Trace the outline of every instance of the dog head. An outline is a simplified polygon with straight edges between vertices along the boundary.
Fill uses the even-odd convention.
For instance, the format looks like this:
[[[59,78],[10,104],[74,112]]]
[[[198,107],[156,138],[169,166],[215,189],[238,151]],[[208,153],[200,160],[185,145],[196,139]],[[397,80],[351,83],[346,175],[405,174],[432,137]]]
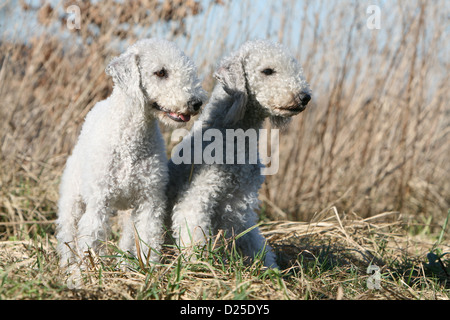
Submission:
[[[247,105],[261,109],[260,112],[271,119],[273,123],[279,126],[287,122],[291,117],[303,111],[311,98],[311,91],[305,79],[300,64],[280,45],[264,40],[248,41],[237,51],[229,57],[224,59],[216,72],[215,76],[228,94],[234,97],[235,102],[228,112],[226,121],[232,123],[240,120],[244,116]]]
[[[121,55],[113,59],[106,68],[106,73],[111,76],[116,86],[137,104],[141,105],[145,113],[159,119],[164,123],[175,126],[182,124],[190,120],[191,116],[197,114],[206,98],[206,94],[202,87],[197,75],[197,70],[193,62],[172,42],[166,40],[152,39],[145,39],[139,41],[129,48]]]

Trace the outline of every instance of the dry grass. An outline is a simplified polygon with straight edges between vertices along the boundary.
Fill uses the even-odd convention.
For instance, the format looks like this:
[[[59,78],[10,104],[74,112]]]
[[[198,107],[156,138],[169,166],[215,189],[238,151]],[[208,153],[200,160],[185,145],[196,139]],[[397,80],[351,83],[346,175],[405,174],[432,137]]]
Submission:
[[[448,70],[448,59],[440,60],[440,53],[448,47],[448,41],[443,38],[442,21],[439,16],[439,7],[425,2],[391,4],[390,14],[384,13],[382,17],[384,29],[374,32],[365,27],[365,15],[358,14],[367,7],[362,4],[346,7],[347,13],[341,12],[337,7],[326,8],[323,3],[317,14],[329,11],[330,17],[326,26],[302,23],[302,32],[314,28],[315,40],[312,47],[308,47],[304,61],[307,79],[311,80],[315,99],[314,103],[305,114],[295,119],[287,134],[282,136],[283,147],[280,173],[268,179],[266,196],[296,219],[310,218],[312,213],[332,204],[343,210],[353,210],[365,216],[385,211],[400,211],[415,214],[435,215],[442,218],[449,206],[449,162],[450,146],[448,142],[450,109],[447,102],[449,81],[447,72],[440,73],[439,69]],[[348,22],[345,26],[333,14],[345,15]],[[397,18],[402,24],[390,20]]]
[[[125,6],[110,0],[92,4],[88,1],[63,1],[57,5],[30,6],[27,1],[20,1],[23,11],[36,15],[40,25],[47,28],[36,34],[24,34],[28,20],[19,18],[0,43],[0,238],[0,298],[249,298],[297,299],[344,298],[448,298],[448,289],[431,279],[423,263],[435,240],[417,240],[418,235],[431,236],[441,232],[450,204],[450,143],[450,120],[448,68],[445,1],[391,1],[381,6],[381,30],[371,30],[366,27],[368,3],[346,0],[332,5],[327,1],[298,1],[268,2],[267,11],[256,9],[250,1],[135,1]],[[288,46],[301,62],[314,94],[310,108],[292,121],[288,129],[281,133],[280,168],[278,174],[268,177],[261,194],[263,216],[273,221],[263,227],[289,274],[283,276],[260,272],[258,266],[220,267],[211,262],[177,268],[176,259],[158,269],[151,276],[144,270],[123,274],[107,266],[94,271],[85,290],[74,292],[68,291],[56,266],[53,235],[59,179],[65,162],[75,142],[84,118],[92,106],[110,94],[113,85],[103,71],[108,60],[139,37],[156,35],[174,40],[195,60],[204,79],[204,88],[210,90],[214,84],[211,74],[219,58],[249,38],[261,36],[277,40]],[[368,292],[364,287],[369,256],[383,266],[385,290]],[[82,13],[81,29],[69,31],[66,26],[67,16],[60,14],[71,4],[79,5]],[[395,212],[396,218],[389,223],[370,219],[381,212]],[[5,2],[0,8],[15,7],[14,2]],[[171,133],[162,127],[168,142]],[[441,254],[449,250],[445,246],[439,248]],[[323,218],[331,212],[333,221]],[[355,211],[359,218],[350,219]],[[380,244],[386,245],[382,255]]]
[[[0,297],[20,299],[162,299],[191,300],[265,299],[269,300],[326,299],[434,299],[441,300],[450,298],[448,273],[450,269],[449,260],[444,260],[444,268],[437,269],[427,262],[426,256],[434,244],[420,237],[408,235],[401,227],[397,219],[392,219],[393,213],[387,213],[364,219],[356,217],[341,217],[334,207],[323,220],[313,223],[305,223],[288,221],[267,223],[261,228],[277,252],[282,271],[262,269],[260,262],[247,263],[232,252],[232,242],[226,246],[213,239],[210,244],[194,253],[202,258],[188,262],[180,252],[168,246],[164,251],[163,263],[153,269],[146,268],[136,259],[127,260],[131,269],[125,272],[120,268],[117,259],[126,257],[111,243],[111,255],[97,258],[91,254],[86,259],[86,269],[83,273],[84,285],[80,290],[70,290],[65,286],[66,276],[60,272],[52,238],[38,237],[28,241],[8,241],[0,243]],[[367,289],[368,276],[367,269],[370,264],[380,267],[381,280],[379,289]],[[449,245],[439,244],[440,250],[449,251]],[[393,222],[384,222],[387,216]]]

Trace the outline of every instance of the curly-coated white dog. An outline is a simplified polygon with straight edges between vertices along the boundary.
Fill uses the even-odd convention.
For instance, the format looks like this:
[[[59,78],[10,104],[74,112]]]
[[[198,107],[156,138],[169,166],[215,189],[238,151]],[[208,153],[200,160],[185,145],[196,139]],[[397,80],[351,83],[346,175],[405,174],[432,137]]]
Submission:
[[[125,250],[136,253],[134,238],[135,228],[142,242],[142,252],[147,253],[150,246],[153,250],[149,261],[158,261],[157,251],[161,248],[164,229],[163,223],[167,199],[165,192],[168,179],[167,161],[164,142],[160,133],[157,119],[168,125],[178,125],[190,120],[190,116],[197,113],[206,97],[199,81],[194,63],[172,42],[156,39],[145,39],[137,42],[118,57],[114,58],[106,68],[106,73],[112,77],[114,84],[113,92],[109,98],[96,104],[87,116],[78,140],[72,154],[68,159],[61,183],[57,225],[58,248],[61,266],[75,265],[89,248],[101,253],[101,243],[107,238],[109,226],[108,222],[111,214],[118,210],[133,209],[132,221],[124,228],[120,245]]]
[[[205,242],[205,235],[216,234],[220,228],[225,231],[227,235],[238,234],[253,227],[254,228],[236,241],[243,254],[252,257],[265,252],[264,264],[269,267],[277,267],[276,257],[255,225],[258,219],[255,210],[259,205],[258,192],[265,178],[260,172],[262,165],[259,160],[251,164],[249,144],[239,146],[237,141],[232,140],[234,154],[227,154],[230,140],[219,144],[210,137],[202,141],[201,152],[210,151],[212,144],[223,146],[223,161],[207,164],[196,164],[195,135],[205,133],[210,129],[218,130],[223,134],[218,136],[227,137],[227,131],[231,129],[240,129],[245,132],[254,131],[259,141],[259,129],[263,128],[264,119],[269,118],[276,127],[287,123],[290,117],[303,111],[311,98],[309,86],[305,80],[299,63],[281,46],[267,41],[259,40],[246,42],[241,48],[222,61],[215,75],[219,83],[214,89],[210,101],[199,118],[202,126],[194,125],[193,129],[174,150],[169,165],[169,210],[172,209],[172,227],[175,238],[182,247]],[[174,163],[174,156],[186,151],[188,147],[191,154],[190,163]],[[243,150],[245,154],[245,160],[242,165],[235,161],[230,165],[228,160],[237,159]]]

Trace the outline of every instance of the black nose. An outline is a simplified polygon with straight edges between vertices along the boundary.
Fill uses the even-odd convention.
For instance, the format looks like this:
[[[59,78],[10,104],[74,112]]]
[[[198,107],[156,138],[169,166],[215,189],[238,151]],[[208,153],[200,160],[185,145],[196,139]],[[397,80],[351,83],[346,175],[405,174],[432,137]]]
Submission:
[[[198,111],[202,105],[204,103],[200,100],[196,99],[190,99],[192,100],[188,101],[188,107],[192,107],[194,111]]]
[[[306,106],[311,99],[311,96],[309,94],[303,93],[301,95],[300,93],[300,98],[301,104],[302,106]]]

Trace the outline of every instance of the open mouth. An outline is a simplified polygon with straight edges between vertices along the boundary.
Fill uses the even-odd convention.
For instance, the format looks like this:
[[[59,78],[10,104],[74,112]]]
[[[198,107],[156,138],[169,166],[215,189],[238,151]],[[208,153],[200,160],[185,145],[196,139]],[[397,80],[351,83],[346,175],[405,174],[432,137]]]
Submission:
[[[300,105],[295,105],[295,106],[284,108],[276,108],[279,110],[285,112],[295,113],[299,113],[305,110],[306,108],[306,106]]]
[[[168,117],[173,120],[179,122],[187,122],[190,120],[191,116],[192,115],[186,114],[180,114],[173,112],[167,110],[158,105],[155,101],[152,105],[153,107],[154,108],[162,112]]]

